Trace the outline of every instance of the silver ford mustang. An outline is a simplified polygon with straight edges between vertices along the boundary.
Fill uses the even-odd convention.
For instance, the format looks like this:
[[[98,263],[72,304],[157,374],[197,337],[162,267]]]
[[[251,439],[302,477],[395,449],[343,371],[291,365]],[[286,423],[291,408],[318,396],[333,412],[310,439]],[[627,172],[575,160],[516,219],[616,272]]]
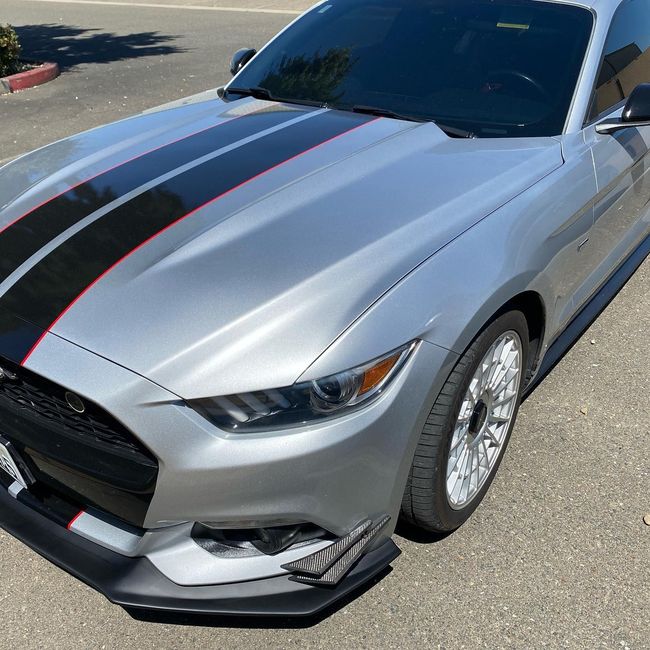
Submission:
[[[309,614],[322,609],[382,571],[400,553],[391,536],[398,517],[429,531],[451,531],[465,522],[483,498],[502,459],[521,399],[542,378],[650,252],[650,0],[323,0],[258,52],[241,49],[232,60],[234,79],[212,99],[181,103],[81,134],[27,155],[0,169],[0,525],[52,561],[125,607],[237,614]]]

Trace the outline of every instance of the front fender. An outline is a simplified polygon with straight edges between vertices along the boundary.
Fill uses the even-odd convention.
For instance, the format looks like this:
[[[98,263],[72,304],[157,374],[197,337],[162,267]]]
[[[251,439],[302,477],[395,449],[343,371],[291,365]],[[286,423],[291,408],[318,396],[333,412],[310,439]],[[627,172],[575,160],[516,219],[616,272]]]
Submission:
[[[576,250],[577,244],[592,225],[592,213],[583,207],[589,204],[590,181],[579,169],[568,169],[563,166],[468,230],[419,265],[366,310],[314,363],[300,379],[315,379],[367,361],[418,337],[456,354],[462,353],[490,319],[511,299],[524,292],[534,292],[541,298],[546,316],[544,346],[553,338],[571,312],[573,271],[583,263]]]

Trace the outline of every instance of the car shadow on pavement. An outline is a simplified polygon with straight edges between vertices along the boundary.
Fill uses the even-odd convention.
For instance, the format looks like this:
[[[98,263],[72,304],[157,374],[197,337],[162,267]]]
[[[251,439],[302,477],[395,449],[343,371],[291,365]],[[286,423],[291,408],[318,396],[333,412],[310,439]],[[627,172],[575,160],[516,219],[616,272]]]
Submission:
[[[392,572],[392,567],[388,566],[366,583],[316,614],[302,617],[214,615],[206,614],[188,614],[129,608],[123,608],[132,618],[141,622],[174,625],[221,628],[276,629],[304,629],[313,627],[342,609],[374,587]]]
[[[22,54],[27,59],[56,62],[62,71],[71,70],[80,65],[92,63],[108,63],[125,60],[153,56],[161,56],[188,51],[171,43],[180,36],[162,34],[158,32],[143,32],[120,35],[98,29],[59,24],[33,24],[35,25],[14,26],[22,45]]]
[[[395,534],[409,541],[420,544],[431,544],[439,542],[451,535],[455,531],[451,531],[442,533],[436,533],[423,530],[412,525],[401,519],[400,519],[395,530]]]

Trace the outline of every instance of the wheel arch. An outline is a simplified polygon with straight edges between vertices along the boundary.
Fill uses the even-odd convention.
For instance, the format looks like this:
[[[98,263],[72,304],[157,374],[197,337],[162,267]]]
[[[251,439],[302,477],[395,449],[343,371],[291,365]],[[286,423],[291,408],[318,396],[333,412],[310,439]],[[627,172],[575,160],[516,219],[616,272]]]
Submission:
[[[546,308],[542,295],[533,290],[526,290],[514,296],[502,305],[483,326],[477,334],[503,313],[514,310],[522,312],[527,322],[529,333],[529,355],[527,373],[525,380],[526,384],[530,381],[539,364],[546,328]]]

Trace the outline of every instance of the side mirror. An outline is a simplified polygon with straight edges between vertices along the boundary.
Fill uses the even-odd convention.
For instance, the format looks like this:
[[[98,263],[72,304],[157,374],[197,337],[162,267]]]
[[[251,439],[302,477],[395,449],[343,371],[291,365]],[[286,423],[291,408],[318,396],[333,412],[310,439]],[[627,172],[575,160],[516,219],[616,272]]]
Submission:
[[[643,83],[636,86],[629,96],[625,105],[620,119],[606,120],[596,125],[596,132],[602,134],[610,134],[625,128],[645,126],[650,126],[650,83]]]
[[[237,51],[233,56],[231,60],[230,67],[230,71],[233,76],[237,74],[253,57],[257,52],[257,50],[250,48],[244,48]]]

